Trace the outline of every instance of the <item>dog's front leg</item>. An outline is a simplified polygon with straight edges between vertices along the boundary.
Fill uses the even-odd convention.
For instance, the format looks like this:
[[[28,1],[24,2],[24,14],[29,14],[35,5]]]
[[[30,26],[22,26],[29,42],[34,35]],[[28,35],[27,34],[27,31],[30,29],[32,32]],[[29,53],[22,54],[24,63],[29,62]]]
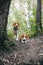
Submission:
[[[16,32],[16,41],[18,41],[18,29]]]

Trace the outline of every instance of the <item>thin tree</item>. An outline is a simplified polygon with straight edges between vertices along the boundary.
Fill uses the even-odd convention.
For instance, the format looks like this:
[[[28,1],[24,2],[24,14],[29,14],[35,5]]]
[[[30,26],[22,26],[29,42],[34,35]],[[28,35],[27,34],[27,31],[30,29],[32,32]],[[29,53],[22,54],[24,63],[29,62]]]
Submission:
[[[37,6],[36,17],[36,31],[38,31],[38,27],[40,29],[42,29],[42,25],[41,18],[41,9],[42,11],[41,4],[41,0],[37,0]]]

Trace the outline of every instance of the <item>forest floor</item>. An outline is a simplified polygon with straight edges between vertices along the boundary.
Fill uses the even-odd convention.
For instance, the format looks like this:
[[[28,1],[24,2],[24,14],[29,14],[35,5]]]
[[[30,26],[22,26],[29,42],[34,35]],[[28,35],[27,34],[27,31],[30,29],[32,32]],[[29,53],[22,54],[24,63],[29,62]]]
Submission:
[[[38,63],[40,63],[40,61],[43,61],[43,35],[39,35],[41,36],[38,36],[34,38],[29,39],[28,43],[24,44],[23,44],[19,42],[14,41],[16,42],[15,50],[11,52],[7,51],[3,52],[5,51],[0,51],[0,61],[1,59],[4,64],[5,65],[34,65]],[[43,63],[41,64],[42,65],[43,65]]]

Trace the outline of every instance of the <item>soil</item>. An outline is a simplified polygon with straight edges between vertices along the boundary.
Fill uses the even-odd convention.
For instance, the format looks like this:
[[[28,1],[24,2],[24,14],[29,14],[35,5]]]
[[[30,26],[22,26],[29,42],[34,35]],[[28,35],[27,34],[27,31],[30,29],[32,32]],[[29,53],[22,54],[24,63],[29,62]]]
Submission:
[[[29,43],[23,44],[18,41],[19,42],[15,41],[16,44],[15,49],[15,50],[11,52],[9,51],[5,51],[5,52],[1,50],[0,53],[0,59],[3,63],[5,65],[43,65],[43,35],[39,36],[38,36],[34,38],[29,39],[28,42]]]

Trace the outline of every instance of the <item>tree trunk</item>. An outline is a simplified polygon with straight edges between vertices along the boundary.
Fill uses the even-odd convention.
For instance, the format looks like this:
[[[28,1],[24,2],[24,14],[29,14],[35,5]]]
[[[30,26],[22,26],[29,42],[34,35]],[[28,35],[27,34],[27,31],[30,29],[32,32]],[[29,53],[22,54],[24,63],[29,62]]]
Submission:
[[[9,9],[11,0],[0,0],[0,46],[2,44],[4,39],[5,39],[5,34],[4,34],[6,30],[8,17]]]
[[[38,27],[40,29],[42,29],[41,17],[41,0],[37,0],[37,6],[36,17],[36,31],[38,31]]]

